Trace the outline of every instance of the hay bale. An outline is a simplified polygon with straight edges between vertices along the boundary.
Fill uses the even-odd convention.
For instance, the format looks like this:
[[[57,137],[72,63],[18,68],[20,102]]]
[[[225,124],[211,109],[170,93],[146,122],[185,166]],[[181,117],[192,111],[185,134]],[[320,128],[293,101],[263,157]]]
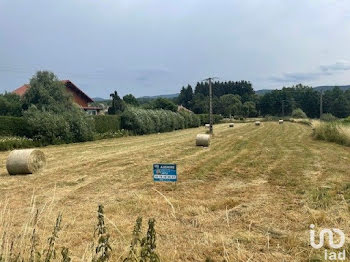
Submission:
[[[255,124],[256,126],[260,126],[261,124],[261,122],[260,121],[256,121]]]
[[[210,143],[210,135],[208,134],[198,134],[196,137],[196,146],[199,146],[208,147]]]
[[[210,128],[210,124],[205,124],[205,126],[206,128]]]
[[[229,126],[230,127],[234,127],[234,123],[230,123]]]
[[[283,124],[284,120],[279,120],[279,124]]]
[[[43,168],[46,164],[46,159],[44,154],[42,151],[35,149],[25,149],[21,150],[13,150],[9,155],[7,159],[6,166],[7,170],[10,175],[23,174],[32,174],[38,171]]]

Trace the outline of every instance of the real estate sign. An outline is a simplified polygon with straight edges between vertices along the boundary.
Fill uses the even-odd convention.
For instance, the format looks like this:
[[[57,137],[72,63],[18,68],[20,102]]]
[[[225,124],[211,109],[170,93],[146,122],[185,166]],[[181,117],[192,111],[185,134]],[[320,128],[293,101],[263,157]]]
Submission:
[[[155,182],[162,182],[160,181],[167,182],[176,182],[177,180],[177,175],[176,164],[153,164],[153,178]]]

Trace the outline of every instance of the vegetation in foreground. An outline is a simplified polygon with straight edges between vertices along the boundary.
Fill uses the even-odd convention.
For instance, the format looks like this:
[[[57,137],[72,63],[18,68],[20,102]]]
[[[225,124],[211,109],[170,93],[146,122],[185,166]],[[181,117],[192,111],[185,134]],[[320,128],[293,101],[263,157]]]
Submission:
[[[313,261],[322,260],[323,249],[315,250],[309,246],[309,226],[314,223],[317,228],[338,228],[349,234],[350,179],[348,175],[349,157],[349,148],[332,143],[321,142],[312,138],[312,130],[309,126],[286,122],[282,126],[275,122],[263,122],[258,128],[252,123],[237,124],[232,129],[226,124],[214,126],[215,135],[209,148],[201,148],[194,145],[196,133],[206,132],[204,127],[159,134],[125,137],[118,139],[43,148],[49,165],[42,173],[29,176],[9,177],[4,169],[8,152],[0,152],[0,211],[0,224],[0,240],[5,227],[8,239],[18,236],[38,208],[41,219],[36,231],[38,238],[38,250],[45,250],[48,236],[52,234],[53,223],[60,209],[63,213],[62,226],[56,245],[59,255],[62,247],[67,247],[72,261],[85,261],[91,251],[91,243],[95,240],[91,230],[97,225],[94,211],[100,202],[104,203],[105,222],[110,236],[110,261],[120,261],[129,255],[130,235],[133,230],[135,221],[139,216],[156,218],[157,252],[162,261],[256,261]],[[179,178],[177,185],[152,182],[152,163],[177,163]]]

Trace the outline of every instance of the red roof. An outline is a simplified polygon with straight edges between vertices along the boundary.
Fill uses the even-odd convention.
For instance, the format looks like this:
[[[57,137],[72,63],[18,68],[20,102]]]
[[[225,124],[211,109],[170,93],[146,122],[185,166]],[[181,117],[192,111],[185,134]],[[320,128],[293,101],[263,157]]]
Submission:
[[[73,83],[69,80],[63,80],[60,82],[64,83],[67,88],[71,88],[72,89],[78,93],[79,93],[85,98],[88,103],[94,102],[91,98],[80,89]],[[25,84],[12,92],[20,96],[23,96],[30,87],[30,85],[29,84]]]
[[[23,96],[30,87],[30,86],[26,84],[13,91],[13,93],[14,93],[20,96]]]

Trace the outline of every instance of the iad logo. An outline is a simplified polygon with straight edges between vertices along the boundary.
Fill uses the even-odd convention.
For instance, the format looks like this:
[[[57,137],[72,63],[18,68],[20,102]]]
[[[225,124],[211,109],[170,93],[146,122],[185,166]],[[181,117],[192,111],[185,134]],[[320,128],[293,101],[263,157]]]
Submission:
[[[343,247],[345,243],[345,236],[343,232],[339,229],[334,228],[330,229],[324,229],[320,231],[319,236],[319,242],[317,245],[315,242],[315,225],[311,224],[310,227],[310,243],[313,248],[318,249],[322,248],[324,245],[325,237],[327,234],[328,238],[328,244],[331,248],[335,249],[339,249]],[[329,252],[329,254],[326,248],[325,251],[325,260],[344,260],[346,259],[346,255],[345,250],[343,250],[339,252]],[[339,235],[339,243],[334,243],[333,239],[333,232]]]

